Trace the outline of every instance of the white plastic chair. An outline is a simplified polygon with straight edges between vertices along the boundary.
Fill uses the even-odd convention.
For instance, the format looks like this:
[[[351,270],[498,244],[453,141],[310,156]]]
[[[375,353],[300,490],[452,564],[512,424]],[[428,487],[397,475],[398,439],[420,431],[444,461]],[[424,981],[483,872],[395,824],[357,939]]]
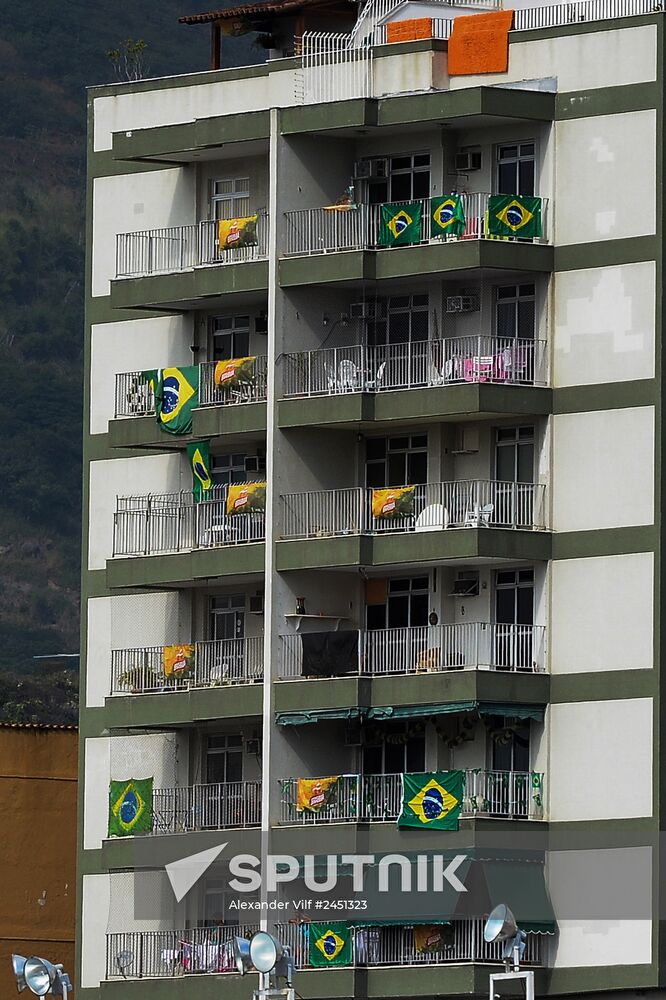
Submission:
[[[358,370],[356,365],[351,360],[345,359],[339,362],[338,371],[338,378],[339,388],[343,391],[352,391],[356,389],[358,384]]]
[[[476,504],[473,509],[468,509],[465,515],[464,527],[489,527],[490,519],[494,511],[494,504],[490,503],[482,506]]]
[[[415,531],[427,531],[447,528],[450,520],[448,510],[441,504],[434,503],[425,507],[417,517],[414,528]]]

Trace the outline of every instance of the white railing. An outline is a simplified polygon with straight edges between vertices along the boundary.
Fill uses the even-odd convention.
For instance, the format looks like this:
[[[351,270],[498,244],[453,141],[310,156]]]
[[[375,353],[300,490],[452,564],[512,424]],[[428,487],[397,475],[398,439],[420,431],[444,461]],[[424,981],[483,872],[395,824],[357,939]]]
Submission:
[[[471,962],[502,963],[502,945],[497,943],[487,944],[483,936],[484,919],[453,919],[445,935],[445,942],[437,952],[417,951],[414,942],[414,932],[411,926],[382,926],[354,928],[352,939],[352,964],[357,967],[380,966],[416,966]],[[280,941],[289,947],[297,968],[306,969],[310,967],[309,927],[307,923],[301,924],[277,924],[276,932]],[[542,935],[528,933],[525,952],[520,961],[530,965],[542,965]]]
[[[266,258],[268,250],[268,216],[264,211],[258,214],[256,245],[220,250],[218,243],[218,222],[211,220],[189,225],[118,234],[116,240],[116,278],[183,271],[197,267],[244,262]]]
[[[221,387],[215,384],[214,375],[216,362],[199,363],[199,406],[204,407],[250,403],[265,400],[267,391],[267,356],[258,356],[255,361],[253,373],[245,380]],[[152,387],[141,370],[116,374],[115,379],[115,418],[151,415],[155,415],[155,401]]]
[[[436,18],[432,17],[432,38],[440,40],[448,40],[452,33],[454,22],[454,18]],[[388,36],[387,23],[380,23],[374,25],[370,32],[371,45],[380,45],[387,44]]]
[[[177,691],[226,685],[259,682],[263,676],[263,638],[258,636],[244,638],[215,640],[194,643],[193,666],[183,675],[164,675],[164,647],[158,646],[137,648],[115,649],[111,651],[111,694],[169,693]]]
[[[469,669],[479,669],[537,673],[545,670],[545,626],[478,622],[465,622],[452,624],[359,631],[357,673],[369,676],[425,673]],[[281,680],[300,679],[308,675],[303,673],[303,641],[300,634],[281,635],[278,675]]]
[[[287,354],[283,358],[283,398],[306,396],[345,394],[351,392],[376,392],[464,383],[492,382],[502,384],[547,385],[547,354],[545,341],[485,336],[468,336],[426,341],[412,341],[401,344],[370,346],[361,345]]]
[[[396,821],[402,809],[402,774],[358,775],[339,775],[334,785],[330,787],[327,801],[316,811],[297,811],[298,778],[279,779],[280,793],[280,824],[287,825]],[[481,815],[493,818],[518,819],[543,819],[543,775],[539,772],[523,772],[471,769],[465,769],[464,774],[464,795],[461,815],[469,817]]]
[[[287,228],[284,256],[305,255],[363,249],[387,249],[379,245],[382,205],[360,205],[340,210],[339,206],[304,209],[285,213]],[[492,235],[488,232],[487,218],[489,193],[475,192],[461,194],[465,218],[465,230],[461,236],[431,236],[430,199],[421,200],[421,223],[418,236],[414,243],[428,243],[455,242],[473,239],[547,243],[547,199],[541,198],[541,214],[542,236],[520,240],[516,237],[500,237]]]
[[[113,556],[146,555],[170,552],[176,552],[261,541],[265,538],[264,511],[227,515],[227,486],[211,488],[205,500],[195,503],[191,492],[185,491],[169,494],[151,494],[133,497],[118,497],[114,521]]]
[[[372,511],[373,490],[359,487],[327,491],[315,491],[282,495],[283,522],[282,539],[327,537],[338,535],[373,534],[458,528],[498,527],[543,530],[545,526],[545,485],[539,484],[484,480],[462,480],[444,483],[416,485],[408,497],[410,510],[402,516],[374,517]]]
[[[372,58],[372,47],[356,47],[351,44],[351,35],[320,32],[304,32],[301,41],[301,67],[296,84],[296,98],[300,103],[317,104],[373,96]]]
[[[224,926],[152,931],[134,931],[106,934],[106,979],[156,978],[208,973],[236,973],[237,969],[233,954],[233,940],[236,935],[248,937],[258,930],[258,925]]]
[[[545,6],[539,5],[514,11],[513,30],[528,30],[581,22],[611,19],[663,12],[665,4],[656,0],[578,0],[576,2],[557,4]]]
[[[261,781],[239,781],[235,782],[205,784],[155,789],[153,793],[153,835],[160,835],[205,830],[259,826],[261,821]]]

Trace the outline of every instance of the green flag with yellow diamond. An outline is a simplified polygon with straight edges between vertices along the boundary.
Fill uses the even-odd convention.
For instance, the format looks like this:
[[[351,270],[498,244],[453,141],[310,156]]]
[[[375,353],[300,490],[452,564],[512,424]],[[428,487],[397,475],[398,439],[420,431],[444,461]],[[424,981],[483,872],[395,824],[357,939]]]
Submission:
[[[381,206],[380,227],[378,237],[378,245],[382,247],[388,247],[418,243],[422,241],[422,206],[420,202],[385,204]]]
[[[488,229],[491,236],[509,237],[513,236],[528,239],[541,237],[542,233],[541,208],[541,198],[518,195],[491,195],[488,201]]]
[[[465,215],[461,197],[455,194],[441,196],[431,199],[430,206],[431,217],[430,232],[431,237],[451,235],[457,237],[462,236],[465,230]]]
[[[210,461],[209,444],[206,440],[188,444],[186,449],[192,470],[193,482],[193,496],[196,501],[202,500],[205,493],[212,488],[213,483],[210,471]]]
[[[153,777],[142,779],[132,779],[121,781],[111,781],[109,788],[109,803],[108,836],[131,836],[141,833],[148,833],[152,832],[153,812]]]
[[[351,964],[352,958],[352,930],[346,924],[339,922],[332,923],[310,923],[309,928],[309,953],[310,965],[314,967],[338,966]]]
[[[464,772],[460,770],[403,775],[403,791],[402,810],[398,819],[398,827],[432,828],[442,830],[458,830],[464,790]]]
[[[158,370],[155,388],[155,408],[157,423],[163,431],[176,435],[189,434],[192,429],[192,410],[199,405],[199,365],[171,367]]]

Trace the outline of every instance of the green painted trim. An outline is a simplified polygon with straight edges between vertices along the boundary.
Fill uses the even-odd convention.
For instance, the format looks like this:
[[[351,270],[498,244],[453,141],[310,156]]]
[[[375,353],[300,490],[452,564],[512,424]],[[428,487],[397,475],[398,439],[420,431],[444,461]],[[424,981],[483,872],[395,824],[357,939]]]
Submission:
[[[280,541],[276,542],[275,567],[277,573],[292,570],[338,567],[354,567],[371,564],[371,540],[358,536],[349,536],[320,538],[307,541]]]
[[[140,129],[114,133],[112,155],[115,160],[129,161],[178,154],[182,154],[179,162],[191,162],[196,152],[234,143],[269,139],[269,110],[232,115],[224,115],[200,119],[182,124]],[[242,156],[242,148],[237,153]]]
[[[658,528],[653,525],[631,527],[599,529],[571,532],[557,532],[552,535],[552,559],[587,558],[597,556],[625,554],[657,550],[659,535]]]
[[[156,448],[172,451],[184,449],[188,443],[194,439],[194,433],[178,436],[168,435],[160,429],[154,416],[150,415],[139,417],[127,417],[108,420],[108,445],[111,449],[124,448],[142,449],[147,448]]]
[[[258,826],[218,830],[192,831],[170,834],[164,834],[135,837],[110,838],[103,841],[101,852],[101,864],[104,871],[156,869],[175,859],[219,846],[221,839],[227,842],[227,857],[242,853],[259,854],[261,833]]]
[[[553,413],[558,414],[617,409],[631,407],[656,405],[659,395],[659,387],[655,379],[644,379],[631,381],[560,387],[553,389]]]
[[[653,24],[659,25],[659,14],[621,17],[602,20],[594,20],[562,25],[556,25],[548,28],[518,31],[510,31],[509,36],[509,44],[539,40],[551,40],[555,37],[561,37],[627,28]]]
[[[498,416],[549,415],[552,411],[552,394],[549,388],[534,386],[511,386],[477,383],[377,393],[374,397],[374,421],[389,423],[393,421],[446,419],[458,419],[482,414],[487,417]]]
[[[551,704],[566,703],[574,703],[652,697],[658,696],[659,684],[658,672],[652,668],[642,670],[621,670],[551,675],[550,680],[550,700]]]
[[[373,420],[374,399],[369,394],[359,393],[350,393],[342,395],[279,400],[277,405],[278,411],[278,426],[283,429],[294,427],[311,426],[326,426],[338,423],[355,425]]]
[[[658,259],[659,241],[654,234],[623,239],[594,241],[582,244],[563,245],[554,247],[555,271],[577,270],[654,260]]]
[[[106,569],[107,585],[110,589],[133,587],[154,587],[168,584],[175,585],[197,581],[201,583],[220,578],[231,577],[250,578],[262,575],[264,570],[264,543],[251,543],[243,545],[198,550],[184,553],[108,559]]]
[[[120,161],[114,157],[112,150],[104,150],[90,154],[90,166],[95,178],[135,174],[165,169],[172,169],[179,165],[174,162],[165,162],[155,161],[146,163],[138,161]]]
[[[604,115],[619,114],[651,109],[658,107],[660,100],[659,84],[655,82],[601,88],[556,94],[555,120],[562,121]]]
[[[243,685],[230,685],[178,692],[107,697],[103,711],[104,728],[111,730],[180,725],[189,725],[221,719],[257,719],[261,725],[262,701],[261,681],[255,684]]]
[[[355,129],[373,127],[377,125],[377,100],[360,98],[351,100],[331,102],[324,105],[306,105],[284,108],[279,111],[279,127],[282,135],[309,134],[335,129]]]
[[[111,323],[164,317],[164,310],[134,310],[128,309],[121,312],[111,305],[111,295],[105,296],[88,297],[86,305],[86,336],[89,341],[91,337],[91,327]]]
[[[489,125],[500,125],[502,119],[510,120],[521,119],[532,121],[551,121],[555,118],[555,93],[507,88],[478,86],[462,89],[414,95],[402,95],[380,98],[377,119],[378,127],[407,123],[442,124],[461,118],[481,116],[498,119]],[[391,46],[382,46],[380,54],[396,55]]]
[[[193,410],[193,429],[191,434],[175,437],[160,430],[153,415],[119,418],[109,421],[107,449],[128,448],[137,449],[139,454],[146,454],[139,449],[156,448],[165,451],[182,450],[190,441],[205,438],[219,438],[252,434],[265,436],[266,426],[266,402],[260,402],[232,406],[224,405],[203,407]],[[102,457],[119,457],[112,455]],[[106,435],[95,435],[101,438]]]
[[[301,62],[292,57],[243,67],[237,67],[148,79],[132,82],[101,85],[87,88],[87,94],[89,103],[98,98],[200,86],[209,84],[250,79],[269,75],[269,73],[286,69],[296,68]]]
[[[138,309],[164,306],[170,311],[189,310],[193,300],[217,297],[229,293],[246,293],[254,291],[266,291],[268,286],[268,262],[264,260],[243,263],[215,265],[174,273],[132,278],[116,279],[111,282],[111,306],[116,309],[134,308]]]
[[[622,965],[557,969],[549,970],[547,988],[547,996],[559,996],[572,994],[577,997],[586,992],[598,992],[604,990],[630,990],[635,998],[637,990],[656,987],[658,983],[656,967],[652,964],[644,965]]]

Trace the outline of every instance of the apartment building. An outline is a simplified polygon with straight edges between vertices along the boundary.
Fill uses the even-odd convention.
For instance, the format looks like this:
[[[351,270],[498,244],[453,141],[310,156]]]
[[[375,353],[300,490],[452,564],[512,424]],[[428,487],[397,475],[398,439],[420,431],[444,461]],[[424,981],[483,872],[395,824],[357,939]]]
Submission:
[[[84,505],[78,989],[90,997],[250,995],[230,956],[233,935],[267,925],[296,955],[299,994],[313,999],[485,995],[500,952],[480,934],[490,904],[508,902],[527,934],[525,957],[542,995],[658,991],[664,978],[658,848],[665,786],[661,773],[659,653],[661,408],[660,404],[664,14],[652,0],[592,0],[547,6],[515,2],[512,15],[491,3],[371,0],[360,10],[312,1],[218,10],[188,20],[212,25],[214,67],[222,34],[268,27],[262,64],[90,90]],[[165,865],[225,845],[225,856],[449,853],[467,856],[482,893],[427,917],[436,944],[426,947],[416,917],[332,915],[345,946],[331,969],[312,955],[311,924],[272,912],[234,913],[226,875],[211,867],[181,900],[174,895]],[[435,779],[443,796],[455,776],[457,821],[449,829],[405,827],[406,789]]]

